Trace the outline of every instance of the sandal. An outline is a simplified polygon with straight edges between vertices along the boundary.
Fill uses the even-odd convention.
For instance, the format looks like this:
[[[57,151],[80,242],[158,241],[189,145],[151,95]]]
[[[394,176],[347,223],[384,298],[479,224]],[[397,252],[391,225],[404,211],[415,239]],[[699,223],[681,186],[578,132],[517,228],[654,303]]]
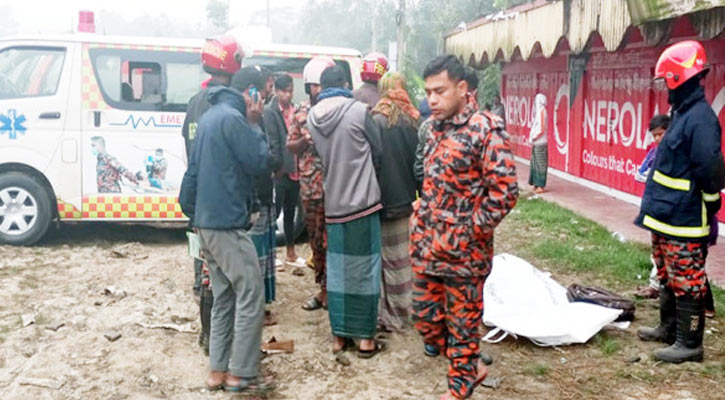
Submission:
[[[312,311],[317,310],[323,307],[324,306],[322,302],[316,297],[311,297],[313,298],[308,299],[306,303],[302,305],[302,309],[308,311]]]
[[[235,385],[227,385],[226,382],[223,386],[224,390],[229,392],[255,396],[263,396],[274,390],[274,384],[271,379],[265,380],[260,382],[257,378],[248,379],[244,378],[240,378],[239,383]]]
[[[375,348],[371,350],[366,350],[358,349],[358,357],[362,359],[369,359],[380,353],[385,351],[387,348],[387,343],[382,341],[377,341],[376,339],[375,344]]]

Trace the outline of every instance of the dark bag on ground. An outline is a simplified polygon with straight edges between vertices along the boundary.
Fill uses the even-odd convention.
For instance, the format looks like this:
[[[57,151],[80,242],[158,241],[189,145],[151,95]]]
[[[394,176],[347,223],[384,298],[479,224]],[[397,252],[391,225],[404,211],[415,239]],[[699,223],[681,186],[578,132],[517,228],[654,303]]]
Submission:
[[[587,287],[576,284],[571,284],[567,290],[567,297],[570,302],[585,302],[609,308],[624,310],[614,322],[629,321],[633,321],[635,314],[635,304],[633,301],[626,299],[621,296],[601,288],[595,287]]]

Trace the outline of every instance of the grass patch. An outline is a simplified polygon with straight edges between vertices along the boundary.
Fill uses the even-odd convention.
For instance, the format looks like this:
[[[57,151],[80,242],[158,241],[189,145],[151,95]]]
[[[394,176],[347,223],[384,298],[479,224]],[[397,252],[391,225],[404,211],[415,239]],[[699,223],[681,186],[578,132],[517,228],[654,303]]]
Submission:
[[[541,363],[535,364],[530,364],[525,367],[523,372],[528,375],[536,377],[543,377],[548,375],[551,369],[548,365]]]
[[[613,338],[608,337],[605,333],[599,333],[595,338],[595,344],[599,349],[604,356],[610,357],[619,352],[621,348],[620,342]]]
[[[646,284],[652,264],[650,260],[650,246],[634,242],[621,242],[601,225],[555,204],[539,199],[521,197],[516,207],[516,211],[509,216],[513,223],[528,234],[522,238],[525,242],[516,247],[522,250],[522,256],[543,261],[551,265],[559,265],[584,274],[581,283],[586,284],[586,278],[597,278],[608,285],[631,288]],[[725,289],[712,288],[719,316],[725,315]]]

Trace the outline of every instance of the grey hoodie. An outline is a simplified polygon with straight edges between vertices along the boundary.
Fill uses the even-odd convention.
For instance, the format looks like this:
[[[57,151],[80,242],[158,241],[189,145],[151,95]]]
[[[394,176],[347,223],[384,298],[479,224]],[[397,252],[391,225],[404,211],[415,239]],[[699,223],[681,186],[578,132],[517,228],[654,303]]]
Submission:
[[[379,167],[382,154],[382,143],[379,128],[368,112],[365,103],[339,96],[322,100],[312,109],[308,117],[308,126],[317,152],[322,162],[324,170],[325,214],[328,223],[345,223],[375,213],[381,209],[381,194],[376,172]]]

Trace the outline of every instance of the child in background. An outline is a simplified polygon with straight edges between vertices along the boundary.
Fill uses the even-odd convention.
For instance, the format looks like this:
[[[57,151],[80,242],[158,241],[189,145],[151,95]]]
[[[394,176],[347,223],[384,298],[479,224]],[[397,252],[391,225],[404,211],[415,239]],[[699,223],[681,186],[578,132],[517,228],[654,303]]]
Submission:
[[[661,141],[670,123],[670,117],[666,115],[660,114],[655,116],[650,120],[649,129],[651,136],[652,134],[653,143],[651,144],[646,156],[636,174],[634,179],[638,182],[645,183],[655,159],[657,147]]]
[[[655,159],[657,148],[669,126],[670,121],[670,117],[666,115],[660,114],[655,116],[650,120],[649,131],[652,136],[653,141],[643,161],[634,178],[638,182],[645,183],[650,173]],[[655,299],[659,297],[659,281],[657,278],[657,269],[653,262],[653,266],[650,274],[649,285],[645,287],[640,287],[635,295],[637,298],[651,299]]]

